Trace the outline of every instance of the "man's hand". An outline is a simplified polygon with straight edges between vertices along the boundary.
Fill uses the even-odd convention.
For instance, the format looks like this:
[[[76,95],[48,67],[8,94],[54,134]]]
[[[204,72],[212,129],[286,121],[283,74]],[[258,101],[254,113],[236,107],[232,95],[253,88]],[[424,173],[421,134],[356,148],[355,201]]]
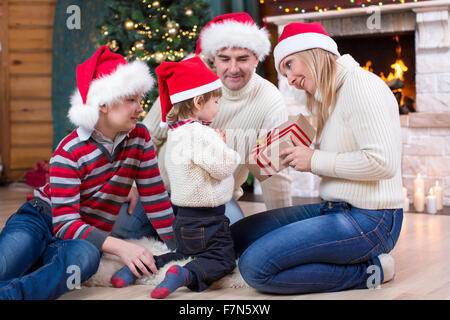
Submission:
[[[311,172],[311,160],[314,150],[309,148],[304,145],[295,137],[291,134],[291,139],[294,145],[295,146],[287,148],[279,153],[280,158],[285,158],[281,161],[283,165],[288,165],[298,171],[305,172]]]
[[[126,199],[126,202],[129,202],[128,210],[128,214],[131,215],[132,215],[139,199],[139,194],[137,188],[133,186],[130,191]]]
[[[102,248],[102,252],[110,253],[119,256],[124,263],[133,273],[137,278],[141,278],[141,274],[136,270],[138,269],[146,276],[151,276],[149,269],[153,274],[157,274],[157,270],[154,258],[152,253],[145,248],[136,244],[123,240],[109,236],[108,236],[104,242]]]

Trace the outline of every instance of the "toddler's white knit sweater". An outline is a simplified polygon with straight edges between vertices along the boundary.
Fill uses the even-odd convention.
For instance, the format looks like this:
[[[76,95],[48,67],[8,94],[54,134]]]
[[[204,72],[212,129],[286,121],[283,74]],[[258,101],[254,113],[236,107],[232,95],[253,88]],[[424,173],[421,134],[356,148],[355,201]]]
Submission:
[[[248,166],[245,162],[253,145],[255,145],[258,138],[263,139],[268,131],[280,125],[288,120],[288,112],[280,92],[273,84],[254,73],[248,83],[241,90],[230,90],[223,85],[223,95],[219,102],[219,111],[211,126],[225,131],[227,136],[227,145],[239,153],[242,161],[234,173],[235,184],[234,191],[234,199],[238,199],[244,194],[241,186],[247,179],[249,172]],[[167,190],[171,192],[172,186],[169,182],[165,168],[167,129],[160,127],[161,117],[161,106],[158,98],[143,121],[149,131],[157,152],[161,175]],[[291,180],[288,169],[286,169],[268,179],[261,184],[264,199],[267,209],[292,206],[291,193]]]
[[[229,202],[233,196],[234,182],[233,174],[241,159],[238,153],[227,146],[218,133],[210,127],[194,122],[169,130],[166,144],[165,167],[171,187],[171,200],[174,205],[188,207],[215,207]]]

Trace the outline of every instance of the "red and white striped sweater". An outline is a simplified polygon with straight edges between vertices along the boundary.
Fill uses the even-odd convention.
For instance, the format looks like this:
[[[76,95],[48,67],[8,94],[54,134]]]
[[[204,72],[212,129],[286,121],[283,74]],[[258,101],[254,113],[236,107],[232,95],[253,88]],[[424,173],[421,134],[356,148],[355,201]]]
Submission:
[[[90,133],[79,127],[61,141],[50,160],[50,183],[35,190],[34,196],[47,202],[52,208],[53,226],[53,230],[56,237],[62,239],[84,239],[91,242],[100,249],[104,241],[110,232],[134,181],[136,182],[142,204],[149,219],[162,240],[173,238],[172,224],[174,217],[168,194],[161,179],[153,144],[145,126],[138,123],[135,129],[128,133],[114,150],[112,156],[103,145],[92,138]]]

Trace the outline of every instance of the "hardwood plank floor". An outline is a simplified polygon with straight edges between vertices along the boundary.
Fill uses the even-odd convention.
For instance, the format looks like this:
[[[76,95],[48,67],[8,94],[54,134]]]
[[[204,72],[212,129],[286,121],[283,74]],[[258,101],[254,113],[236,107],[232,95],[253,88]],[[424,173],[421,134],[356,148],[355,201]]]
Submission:
[[[398,243],[391,253],[396,262],[396,274],[394,280],[383,285],[378,289],[353,290],[331,293],[296,295],[274,295],[264,294],[250,288],[233,288],[209,289],[200,293],[192,292],[186,288],[179,289],[168,298],[176,300],[289,300],[314,300],[319,299],[354,300],[402,300],[427,299],[450,300],[450,215],[434,215],[405,213],[402,230]],[[136,285],[121,289],[97,287],[83,287],[69,292],[60,297],[61,300],[148,300],[153,286]],[[8,217],[17,210],[24,201],[28,191],[15,188],[0,187],[0,229],[4,225]],[[259,202],[239,201],[243,211],[248,215],[265,210],[265,205]]]

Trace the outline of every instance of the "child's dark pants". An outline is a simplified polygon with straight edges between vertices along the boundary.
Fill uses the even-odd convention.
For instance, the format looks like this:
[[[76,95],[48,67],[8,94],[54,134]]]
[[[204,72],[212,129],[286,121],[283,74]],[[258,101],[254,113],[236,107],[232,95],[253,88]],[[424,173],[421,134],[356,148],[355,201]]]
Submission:
[[[229,226],[229,219],[224,215],[225,209],[225,205],[213,208],[203,207],[178,207],[178,211],[173,224],[174,231],[177,244],[177,251],[164,254],[160,256],[155,256],[156,264],[158,268],[171,261],[192,257],[195,259],[183,266],[194,274],[197,279],[188,286],[191,290],[198,291],[202,291],[208,288],[211,283],[218,280],[233,271],[236,265],[234,248]]]

